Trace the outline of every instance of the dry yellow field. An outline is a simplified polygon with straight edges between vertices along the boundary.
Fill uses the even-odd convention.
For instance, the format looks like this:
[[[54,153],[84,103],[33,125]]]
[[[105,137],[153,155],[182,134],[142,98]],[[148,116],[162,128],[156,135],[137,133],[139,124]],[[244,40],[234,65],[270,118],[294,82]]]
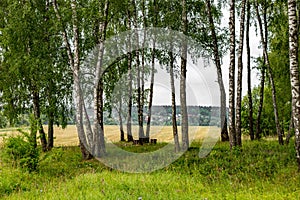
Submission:
[[[55,127],[55,133],[54,138],[55,136],[54,145],[57,146],[69,146],[78,145],[79,142],[78,139],[76,127],[75,125],[69,125],[65,130],[60,127]],[[150,138],[156,138],[158,142],[173,142],[172,127],[170,126],[152,126],[151,129]],[[198,127],[189,127],[189,131],[190,139],[198,140],[204,138],[207,134],[216,136],[220,133],[218,128],[212,127]],[[116,142],[120,140],[120,135],[119,126],[113,125],[108,125],[110,126],[105,126],[104,130],[107,141]],[[0,143],[2,143],[4,137],[11,135],[20,134],[15,130],[2,130],[0,133]],[[138,127],[133,125],[132,129],[134,138],[137,139],[138,137],[137,133]],[[180,127],[178,127],[179,135],[179,139],[181,138],[180,131]],[[47,132],[47,126],[44,126],[45,131]],[[126,139],[126,132],[125,137]]]

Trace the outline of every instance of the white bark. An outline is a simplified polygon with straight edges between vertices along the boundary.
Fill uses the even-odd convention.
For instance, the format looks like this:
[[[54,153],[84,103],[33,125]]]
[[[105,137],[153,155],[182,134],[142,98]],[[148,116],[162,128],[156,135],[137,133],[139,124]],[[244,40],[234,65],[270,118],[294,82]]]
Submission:
[[[289,49],[290,71],[291,82],[292,102],[292,106],[293,120],[295,131],[295,141],[296,155],[299,171],[300,169],[300,86],[299,79],[298,46],[298,29],[296,9],[296,0],[288,0],[288,4],[289,26]]]
[[[231,0],[230,3],[230,16],[229,20],[230,38],[230,56],[229,77],[229,134],[230,146],[231,148],[235,146],[236,146],[236,140],[235,119],[235,0]]]
[[[87,118],[86,110],[83,99],[80,84],[80,66],[79,43],[79,32],[78,27],[76,6],[76,2],[74,0],[71,2],[72,14],[72,28],[74,36],[73,35],[73,40],[70,40],[69,35],[68,37],[67,31],[64,24],[62,24],[62,33],[64,44],[66,48],[67,54],[68,54],[69,64],[72,70],[73,75],[74,93],[74,97],[76,108],[76,124],[79,140],[80,138],[80,144],[85,146],[81,146],[83,156],[88,159],[90,156],[88,152],[90,152],[89,145],[91,141],[91,134],[89,134],[87,138],[84,129],[83,117],[84,119],[83,113],[85,113]],[[57,19],[59,23],[63,23],[62,16],[61,18],[56,0],[53,0],[53,6]],[[71,48],[70,41],[74,41],[72,47],[74,48],[73,53]],[[90,124],[87,123],[88,130],[91,130]]]

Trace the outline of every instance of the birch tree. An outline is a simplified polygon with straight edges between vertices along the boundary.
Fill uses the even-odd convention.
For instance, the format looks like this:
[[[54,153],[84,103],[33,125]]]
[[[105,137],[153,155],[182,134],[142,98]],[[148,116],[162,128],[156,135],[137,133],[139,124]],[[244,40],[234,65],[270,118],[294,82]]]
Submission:
[[[73,75],[74,97],[76,108],[76,125],[79,138],[82,155],[84,159],[88,159],[92,157],[92,154],[98,157],[104,156],[105,152],[105,147],[103,127],[103,73],[103,64],[104,44],[108,21],[108,15],[109,5],[108,0],[106,0],[102,6],[98,4],[101,18],[93,28],[98,28],[95,38],[98,38],[97,58],[97,62],[95,67],[95,71],[93,90],[94,114],[94,125],[93,129],[86,107],[81,86],[81,79],[82,75],[81,64],[81,60],[83,59],[84,51],[81,34],[84,29],[79,22],[78,11],[78,2],[74,0],[70,1],[71,11],[71,21],[69,21],[70,25],[66,24],[66,20],[64,18],[56,0],[53,0],[53,7],[55,12],[56,18],[60,25],[60,32],[61,32],[64,45],[68,58],[69,64]],[[71,27],[68,33],[67,27]],[[84,36],[88,38],[88,35]]]
[[[296,0],[288,0],[289,32],[289,60],[291,84],[292,102],[292,108],[293,120],[295,131],[295,140],[296,156],[298,164],[298,168],[300,171],[300,91],[299,74],[298,51],[298,28],[297,11]]]
[[[97,154],[97,157],[101,157],[106,153],[105,146],[104,133],[103,110],[103,77],[102,77],[104,72],[103,67],[104,44],[104,42],[106,38],[106,32],[108,23],[108,19],[109,1],[105,0],[104,5],[102,12],[103,19],[100,23],[99,28],[99,33],[100,37],[98,43],[99,41],[98,59],[96,67],[96,70],[94,86],[94,119],[95,117],[94,123],[93,148],[94,146],[93,152]]]
[[[176,98],[174,78],[174,58],[172,50],[172,44],[169,52],[169,56],[170,64],[169,62],[170,74],[170,79],[171,93],[172,111],[172,126],[175,149],[174,148],[175,152],[179,152],[180,151],[180,147],[178,135],[177,121],[176,116],[177,111],[176,110]]]
[[[235,0],[230,0],[230,16],[229,20],[230,40],[230,56],[229,77],[229,134],[230,146],[231,148],[237,145],[236,137],[235,118]]]
[[[242,3],[241,11],[240,30],[240,35],[238,51],[238,69],[237,86],[237,90],[236,109],[236,141],[238,146],[241,146],[242,144],[241,135],[242,137],[241,128],[241,111],[242,91],[242,80],[243,74],[242,76],[243,68],[243,63],[242,56],[243,58],[244,36],[244,31],[245,13],[245,9],[247,0],[243,0]]]
[[[282,132],[280,125],[278,114],[277,100],[276,97],[276,89],[273,75],[272,70],[270,65],[269,56],[267,50],[267,42],[265,37],[264,36],[263,31],[262,22],[258,7],[258,3],[257,0],[255,2],[255,8],[258,22],[261,41],[263,48],[263,53],[265,57],[265,63],[267,68],[267,72],[269,77],[270,82],[272,91],[272,97],[274,112],[275,121],[277,134],[278,136],[278,140],[279,144],[284,145]]]
[[[246,13],[247,11],[246,20],[246,41],[247,59],[247,77],[248,89],[249,107],[249,131],[250,139],[253,140],[254,140],[253,120],[253,107],[251,81],[251,61],[250,42],[250,23],[251,9],[251,5],[249,0],[247,0],[246,7]]]
[[[229,139],[227,127],[227,123],[226,94],[223,81],[221,65],[221,61],[219,53],[218,41],[216,33],[214,21],[213,19],[211,5],[210,0],[206,0],[207,12],[209,20],[209,27],[210,25],[211,34],[213,42],[213,47],[214,61],[216,65],[218,77],[218,83],[220,88],[220,92],[221,96],[220,95],[221,109],[221,128],[222,126],[221,135],[221,140],[224,141],[228,141]]]
[[[128,142],[132,142],[133,140],[132,131],[132,127],[131,123],[132,119],[132,96],[133,90],[132,86],[133,82],[132,65],[132,59],[131,44],[132,42],[130,36],[128,39],[128,51],[127,55],[128,65],[128,93],[129,99],[128,97],[127,116],[127,138]],[[130,30],[131,30],[131,21],[132,15],[131,4],[129,4],[127,10],[127,29]]]
[[[186,41],[182,40],[181,59],[181,67],[180,72],[181,70],[180,79],[180,96],[181,114],[182,118],[181,122],[182,136],[182,150],[187,150],[189,146],[188,122],[187,108],[186,95],[186,87],[187,59],[187,46]],[[186,0],[182,0],[181,2],[182,10],[181,27],[183,34],[187,34],[188,21],[187,16],[187,5]]]
[[[263,54],[263,63],[260,69],[261,73],[260,88],[260,94],[259,105],[257,113],[256,126],[255,139],[257,139],[257,140],[261,138],[261,131],[262,133],[261,126],[261,118],[263,109],[264,101],[265,80],[266,74],[266,64],[265,66],[266,61],[265,54]],[[264,36],[266,44],[267,47],[268,45],[268,33],[267,20],[267,16],[266,7],[265,5],[263,14],[264,26],[264,30],[265,36]],[[254,3],[254,8],[256,8],[255,4]]]
[[[149,142],[151,124],[152,110],[153,99],[154,87],[155,66],[155,62],[156,42],[156,37],[154,34],[152,50],[151,55],[151,69],[149,95],[148,111],[147,115],[146,140],[146,141],[148,140]],[[156,27],[158,24],[158,16],[159,12],[157,2],[157,0],[153,0],[153,4],[151,8],[152,8],[152,14],[155,16],[152,16],[153,21],[152,23],[153,27]]]

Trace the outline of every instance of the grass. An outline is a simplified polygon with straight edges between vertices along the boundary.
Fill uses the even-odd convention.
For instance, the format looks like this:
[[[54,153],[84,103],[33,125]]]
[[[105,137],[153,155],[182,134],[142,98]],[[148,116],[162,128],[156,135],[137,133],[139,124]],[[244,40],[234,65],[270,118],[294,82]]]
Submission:
[[[200,142],[194,142],[189,150],[176,161],[163,169],[151,173],[131,174],[113,170],[94,160],[82,162],[79,147],[63,147],[55,148],[50,152],[41,154],[39,171],[34,173],[28,173],[19,168],[13,168],[2,162],[0,172],[0,198],[7,199],[118,199],[156,199],[274,199],[300,199],[300,175],[297,171],[293,142],[288,146],[279,146],[276,141],[261,140],[263,141],[244,141],[242,150],[236,150],[230,151],[228,143],[218,143],[207,157],[199,159],[198,155]],[[123,143],[119,143],[125,150],[137,152],[152,151],[166,144],[135,146]]]

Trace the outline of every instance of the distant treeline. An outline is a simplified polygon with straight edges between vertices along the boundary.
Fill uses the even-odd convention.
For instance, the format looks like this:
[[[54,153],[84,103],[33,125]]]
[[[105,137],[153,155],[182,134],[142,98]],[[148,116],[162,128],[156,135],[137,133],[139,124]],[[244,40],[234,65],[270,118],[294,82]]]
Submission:
[[[189,125],[194,126],[219,126],[220,120],[220,107],[202,106],[188,106],[188,113]],[[152,114],[151,125],[172,125],[172,107],[168,105],[162,106],[152,106]],[[104,124],[109,125],[117,125],[119,124],[117,111],[113,110],[110,113],[105,111],[104,118]],[[132,111],[132,125],[138,125],[138,115],[137,108],[133,106]],[[181,125],[181,107],[177,105],[176,109],[176,113],[177,125]],[[144,109],[144,123],[146,123],[148,109],[146,106]],[[123,122],[126,122],[127,113],[124,113],[123,118]]]
[[[188,118],[190,126],[219,126],[220,120],[219,122],[220,116],[220,107],[202,106],[188,106]],[[172,125],[172,107],[168,105],[162,106],[152,106],[152,116],[151,125],[156,125],[160,126],[167,125]],[[118,112],[113,109],[109,111],[107,109],[104,113],[104,125],[118,125],[119,123]],[[29,126],[29,114],[24,114],[19,117],[19,119],[15,125],[16,126]],[[132,107],[132,125],[138,125],[138,116],[137,107]],[[177,105],[176,109],[176,113],[177,125],[181,126],[181,107]],[[70,116],[68,120],[67,124],[71,125],[75,124],[75,118]],[[144,123],[146,123],[148,109],[146,106],[144,109]],[[123,123],[126,123],[127,113],[123,112],[122,115]],[[42,123],[46,125],[48,124],[47,118],[44,116],[42,116]],[[87,109],[89,115],[92,116],[93,114],[93,109]]]

